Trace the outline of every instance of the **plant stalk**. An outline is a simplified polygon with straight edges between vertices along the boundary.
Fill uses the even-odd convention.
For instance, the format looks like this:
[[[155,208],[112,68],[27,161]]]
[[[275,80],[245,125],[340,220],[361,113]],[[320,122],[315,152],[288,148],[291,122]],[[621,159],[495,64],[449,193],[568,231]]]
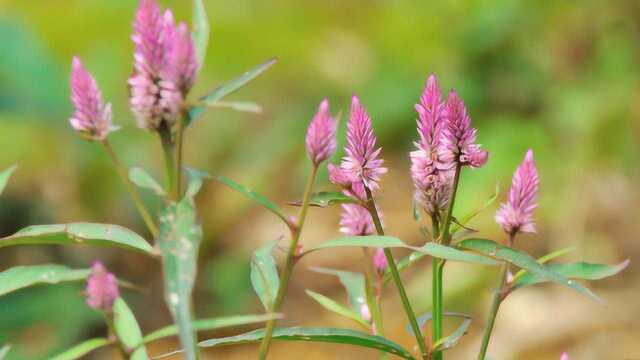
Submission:
[[[408,318],[419,348],[421,354],[421,358],[428,359],[429,354],[419,325],[416,319],[415,314],[412,308],[397,268],[395,261],[391,252],[388,248],[384,248],[384,253],[387,260],[388,266],[401,299],[404,308]],[[367,186],[364,186],[367,197],[368,209],[370,213],[378,234],[380,235],[384,235],[384,231],[379,217],[371,191]]]
[[[165,125],[158,129],[158,133],[160,138],[163,151],[165,166],[165,190],[170,200],[176,201],[178,200],[176,184],[176,147],[172,138],[171,129]]]
[[[119,175],[131,197],[137,210],[141,216],[148,229],[155,239],[158,235],[158,229],[152,217],[143,202],[139,193],[136,188],[131,182],[128,177],[128,174],[126,169],[121,163],[107,139],[106,138],[100,142],[111,159]]]
[[[304,192],[302,205],[297,222],[294,227],[290,225],[292,240],[288,252],[285,265],[280,277],[280,285],[271,312],[275,313],[279,311],[287,291],[289,280],[294,266],[297,261],[297,248],[308,209],[313,186],[317,173],[318,167],[314,164],[306,185]],[[267,357],[270,346],[273,333],[276,323],[276,319],[270,319],[266,325],[265,334],[260,346],[259,353],[259,359],[263,360]]]
[[[175,176],[175,187],[173,196],[178,199],[181,197],[182,191],[182,178],[183,148],[185,126],[186,117],[187,115],[185,111],[182,116],[179,117],[177,126],[176,135],[176,146],[175,167],[176,171]]]
[[[443,286],[442,286],[444,262],[439,259],[434,257],[432,260],[432,343],[436,343],[442,336],[443,306]],[[433,236],[436,242],[439,237],[439,221],[437,215],[432,215],[432,226]],[[442,358],[442,353],[439,352],[434,359]]]

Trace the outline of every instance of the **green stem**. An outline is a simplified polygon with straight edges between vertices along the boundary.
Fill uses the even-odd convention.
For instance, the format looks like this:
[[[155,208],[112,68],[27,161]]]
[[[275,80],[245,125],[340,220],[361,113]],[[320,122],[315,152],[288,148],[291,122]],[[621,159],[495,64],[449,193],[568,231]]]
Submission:
[[[405,290],[396,264],[392,254],[389,248],[384,248],[384,252],[392,277],[397,288],[404,308],[420,350],[421,356],[424,360],[428,358],[428,351],[418,323]],[[371,191],[367,186],[364,186],[367,197],[367,206],[370,213],[376,229],[379,235],[384,235],[384,231],[379,217]]]
[[[369,308],[371,314],[372,320],[378,334],[382,336],[383,330],[381,307],[381,288],[379,283],[375,283],[374,279],[376,271],[374,267],[372,259],[366,247],[362,247],[363,252],[365,281],[365,292],[367,305]]]
[[[128,359],[130,352],[121,340],[115,330],[114,319],[113,312],[103,312],[108,329],[108,337],[112,342],[115,347],[119,350],[121,357],[124,360]]]
[[[432,275],[433,279],[432,286],[432,343],[436,343],[442,336],[443,308],[443,288],[442,284],[443,280],[443,274],[444,262],[440,261],[440,259],[434,257],[432,260]],[[434,239],[438,239],[439,235],[439,221],[437,215],[432,215],[432,226]],[[432,359],[437,360],[442,358],[442,352],[437,352]]]
[[[443,226],[442,242],[446,245],[449,245],[450,241],[450,227],[452,220],[453,209],[458,187],[461,170],[461,165],[457,162],[454,174],[454,178],[452,187],[452,191],[446,214],[444,219]]]
[[[176,201],[178,200],[176,184],[176,156],[175,152],[176,149],[175,144],[172,138],[171,129],[165,125],[158,129],[158,134],[159,134],[163,151],[165,166],[165,182],[166,192],[171,200]]]
[[[314,164],[305,188],[302,205],[299,215],[297,224],[290,226],[292,239],[288,252],[285,265],[280,277],[280,284],[277,295],[271,310],[272,314],[278,312],[281,306],[287,291],[289,280],[294,266],[297,261],[297,248],[309,205],[311,195],[313,186],[318,169],[317,165]],[[259,359],[264,360],[267,356],[270,347],[272,335],[277,321],[273,319],[267,322],[264,337],[261,343],[259,351]]]
[[[505,293],[505,288],[507,276],[509,269],[509,263],[504,262],[501,267],[498,286],[493,296],[488,316],[483,335],[480,351],[478,355],[478,360],[484,360],[486,355],[492,332],[499,307],[504,299]],[[509,247],[513,244],[515,234],[511,234],[509,237]]]
[[[137,210],[141,216],[148,229],[154,238],[158,236],[158,229],[152,217],[142,201],[141,197],[136,188],[131,182],[128,177],[128,173],[125,167],[122,165],[107,139],[101,140],[101,142],[105,150],[111,159],[119,175],[131,197]]]
[[[177,170],[175,173],[175,182],[174,197],[179,199],[182,193],[182,178],[183,148],[184,131],[185,129],[184,124],[186,120],[185,117],[189,115],[184,114],[184,115],[179,117],[177,126],[176,137],[176,162],[175,169]]]

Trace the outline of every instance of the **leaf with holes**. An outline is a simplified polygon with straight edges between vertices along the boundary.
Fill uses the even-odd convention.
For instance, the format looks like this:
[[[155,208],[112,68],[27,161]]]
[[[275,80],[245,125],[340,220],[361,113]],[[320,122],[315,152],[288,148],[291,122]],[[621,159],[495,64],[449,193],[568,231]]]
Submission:
[[[151,190],[156,194],[160,196],[165,196],[166,194],[163,188],[147,171],[140,167],[134,166],[129,169],[128,177],[135,185],[141,188]]]
[[[154,251],[147,241],[137,234],[121,226],[108,224],[86,223],[70,223],[68,224],[36,225],[27,227],[12,235],[0,239],[0,248],[8,246],[23,245],[40,245],[49,244],[60,245],[83,244],[107,247],[117,247],[134,250],[151,256],[155,256]]]
[[[255,251],[251,263],[251,270],[250,277],[253,288],[264,306],[265,310],[270,311],[273,307],[280,286],[277,266],[275,260],[272,254],[273,250],[279,241],[277,240],[265,245]]]
[[[614,265],[610,265],[593,263],[581,262],[562,264],[553,264],[548,266],[549,269],[570,279],[593,280],[597,280],[616,275],[626,268],[631,261],[627,259],[619,264]],[[515,281],[513,286],[515,289],[530,285],[536,284],[549,281],[549,279],[530,273],[526,273],[521,277]]]
[[[459,243],[460,247],[472,250],[506,261],[526,270],[530,273],[560,284],[575,290],[582,294],[599,302],[603,301],[591,291],[574,281],[568,279],[563,275],[545,266],[540,264],[533,258],[527,254],[501,244],[491,240],[483,239],[467,239]]]
[[[138,346],[142,339],[142,333],[133,313],[124,300],[120,296],[115,302],[113,306],[113,323],[115,332],[121,344],[125,347],[128,352],[131,351],[130,360],[146,360],[149,358],[145,347],[140,347]]]
[[[264,207],[270,211],[277,216],[287,224],[290,223],[289,222],[283,211],[274,203],[269,200],[265,197],[258,193],[251,190],[244,186],[237,183],[230,179],[223,176],[218,176],[217,180],[222,183],[243,194]]]
[[[291,328],[276,328],[273,333],[273,339],[283,341],[301,341],[346,344],[369,348],[392,354],[405,359],[416,360],[408,351],[397,344],[383,337],[372,335],[357,331],[347,329],[335,328],[311,328],[293,327]],[[230,337],[206,340],[199,343],[200,347],[211,347],[241,344],[254,343],[260,342],[264,336],[264,329],[259,329],[248,333]]]
[[[191,297],[197,273],[196,263],[198,251],[202,236],[202,230],[197,218],[193,201],[189,196],[177,203],[169,203],[160,213],[160,232],[158,243],[162,256],[163,262],[164,284],[165,299],[179,331],[178,332],[181,343],[186,352],[187,359],[192,360],[197,358],[196,339],[192,325],[192,318]]]
[[[368,329],[370,324],[362,318],[359,314],[353,310],[346,307],[338,303],[334,300],[328,297],[310,290],[306,290],[307,295],[309,296],[326,309],[339,315],[350,319],[354,321]]]
[[[84,356],[97,349],[111,344],[111,341],[105,338],[94,338],[85,341],[53,357],[49,360],[73,360],[80,359],[84,358]]]

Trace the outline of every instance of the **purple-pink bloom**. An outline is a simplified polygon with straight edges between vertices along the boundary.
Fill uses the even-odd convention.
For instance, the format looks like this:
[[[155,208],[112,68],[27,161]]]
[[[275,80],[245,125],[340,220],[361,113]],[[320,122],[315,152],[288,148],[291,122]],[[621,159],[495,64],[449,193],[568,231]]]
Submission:
[[[346,155],[342,160],[341,167],[350,174],[355,180],[360,181],[372,191],[379,189],[380,175],[386,173],[387,169],[382,167],[383,161],[379,156],[381,152],[382,148],[376,148],[376,138],[372,128],[371,119],[357,97],[353,96],[352,101],[350,118],[347,127],[347,145],[345,149]]]
[[[307,154],[316,167],[322,162],[326,160],[332,156],[336,149],[337,145],[335,133],[336,133],[336,122],[332,117],[329,111],[329,103],[325,98],[321,103],[317,112],[310,123],[307,131],[305,143]]]
[[[134,31],[132,38],[135,45],[134,60],[134,71],[129,81],[131,93],[130,104],[140,127],[148,129],[158,129],[165,121],[167,126],[171,127],[182,113],[186,96],[193,84],[198,66],[193,41],[185,23],[175,24],[172,12],[167,9],[163,15],[160,8],[155,0],[141,0],[134,21]]]
[[[564,351],[561,355],[560,360],[569,360],[569,357],[567,353],[565,352]]]
[[[385,271],[388,265],[386,257],[383,248],[378,248],[375,253],[373,257],[373,261],[374,267],[378,273],[379,274],[384,274]]]
[[[450,166],[442,165],[438,156],[442,146],[442,129],[445,124],[444,111],[444,104],[436,77],[434,75],[430,75],[420,100],[420,104],[416,104],[415,108],[419,115],[417,126],[420,140],[414,143],[417,149],[410,153],[411,165],[411,174],[415,189],[415,200],[430,214],[437,214],[445,208],[449,198],[452,178]]]
[[[477,129],[471,127],[471,120],[463,102],[455,91],[450,91],[445,107],[446,124],[443,129],[442,143],[442,147],[440,151],[440,159],[443,164],[449,168],[453,167],[457,162],[461,166],[469,166],[476,168],[483,166],[488,161],[488,152],[482,149],[476,142]]]
[[[91,273],[88,278],[86,290],[87,298],[86,302],[90,307],[108,312],[112,310],[113,305],[115,301],[119,296],[119,291],[116,279],[114,275],[108,272],[101,262],[95,261],[92,266]]]
[[[533,213],[537,205],[537,197],[539,181],[532,150],[528,150],[522,163],[516,170],[513,176],[508,201],[502,204],[496,213],[495,220],[503,229],[507,234],[514,235],[518,232],[535,233],[536,229],[535,223],[533,217]]]
[[[357,236],[362,236],[374,234],[376,230],[371,215],[367,209],[357,204],[342,204],[342,211],[339,224],[340,226],[340,232],[348,235]]]
[[[87,71],[78,57],[74,57],[72,61],[72,69],[70,81],[71,95],[71,100],[74,107],[74,112],[69,120],[73,129],[91,139],[98,140],[104,140],[110,132],[118,129],[112,125],[112,117],[111,104],[104,104],[102,98],[101,93],[93,76]]]

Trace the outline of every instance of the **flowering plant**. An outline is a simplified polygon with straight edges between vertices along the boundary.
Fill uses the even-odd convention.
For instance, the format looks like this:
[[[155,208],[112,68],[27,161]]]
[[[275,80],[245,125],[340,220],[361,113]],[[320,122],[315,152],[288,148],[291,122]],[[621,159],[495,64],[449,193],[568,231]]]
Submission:
[[[163,11],[155,0],[140,0],[133,24],[134,68],[129,80],[130,106],[139,127],[158,137],[164,157],[165,178],[163,186],[141,167],[125,168],[108,140],[118,128],[113,124],[111,104],[104,102],[98,83],[77,56],[72,59],[70,88],[74,111],[68,123],[84,139],[103,146],[130,195],[153,241],[115,224],[77,223],[31,226],[0,240],[0,247],[43,244],[108,246],[141,253],[162,262],[165,300],[175,323],[144,335],[119,288],[130,286],[97,261],[88,269],[72,269],[62,265],[19,266],[0,273],[0,277],[12,280],[16,286],[2,289],[1,295],[35,284],[86,280],[86,304],[104,315],[107,336],[87,340],[59,355],[56,359],[77,359],[104,345],[116,347],[124,359],[148,359],[147,343],[176,334],[182,346],[178,351],[188,359],[198,359],[203,348],[259,342],[258,358],[267,358],[273,340],[341,343],[365,347],[406,359],[444,359],[445,351],[455,346],[465,334],[472,320],[467,314],[445,310],[443,273],[447,262],[458,261],[500,269],[477,359],[485,359],[500,304],[515,290],[550,280],[598,301],[599,297],[574,279],[593,280],[615,275],[628,265],[628,260],[613,266],[583,262],[547,265],[548,261],[567,253],[565,248],[536,259],[514,246],[517,235],[536,232],[534,212],[538,205],[539,176],[531,149],[514,173],[507,201],[501,205],[494,218],[506,235],[500,242],[477,237],[467,223],[483,209],[460,217],[455,207],[462,171],[480,168],[488,162],[490,154],[477,143],[478,132],[461,97],[453,90],[444,98],[436,77],[431,74],[416,106],[418,138],[409,158],[414,194],[414,216],[426,241],[420,246],[413,246],[385,233],[383,210],[376,201],[383,192],[383,176],[387,171],[369,113],[357,95],[352,97],[343,156],[339,164],[329,163],[337,148],[338,117],[331,114],[329,100],[322,100],[308,127],[304,143],[311,167],[302,199],[291,204],[298,207],[298,216],[291,216],[269,199],[221,175],[217,180],[257,202],[278,217],[291,233],[284,263],[279,267],[272,253],[279,241],[270,242],[253,253],[250,281],[266,313],[220,318],[194,319],[191,297],[197,273],[197,257],[202,234],[194,199],[209,174],[184,166],[182,151],[187,127],[210,106],[254,111],[260,107],[252,103],[221,101],[225,96],[241,88],[276,63],[271,59],[197,99],[190,94],[205,58],[210,29],[202,0],[194,0],[193,32],[184,22],[176,23],[171,10]],[[307,294],[326,309],[354,321],[361,330],[321,327],[277,327],[277,321],[287,315],[283,306],[296,264],[303,257],[319,251],[337,251],[346,247],[362,248],[362,273],[314,267],[316,272],[337,277],[348,293],[348,306],[309,289]],[[310,207],[328,208],[340,204],[341,213],[338,228],[344,236],[305,249],[302,234]],[[409,267],[417,267],[427,256],[431,257],[432,285],[432,308],[430,313],[418,314],[406,292],[401,272]],[[385,336],[382,293],[397,291],[416,347],[408,350]],[[197,331],[264,322],[266,327],[235,336],[197,341]],[[333,191],[313,192],[318,170],[326,164]],[[157,214],[149,210],[138,193],[140,189],[151,191],[163,201]],[[449,335],[443,332],[443,317],[461,318],[460,326]],[[0,191],[4,187],[15,167],[0,173]],[[411,252],[405,258],[396,259],[392,248]]]

